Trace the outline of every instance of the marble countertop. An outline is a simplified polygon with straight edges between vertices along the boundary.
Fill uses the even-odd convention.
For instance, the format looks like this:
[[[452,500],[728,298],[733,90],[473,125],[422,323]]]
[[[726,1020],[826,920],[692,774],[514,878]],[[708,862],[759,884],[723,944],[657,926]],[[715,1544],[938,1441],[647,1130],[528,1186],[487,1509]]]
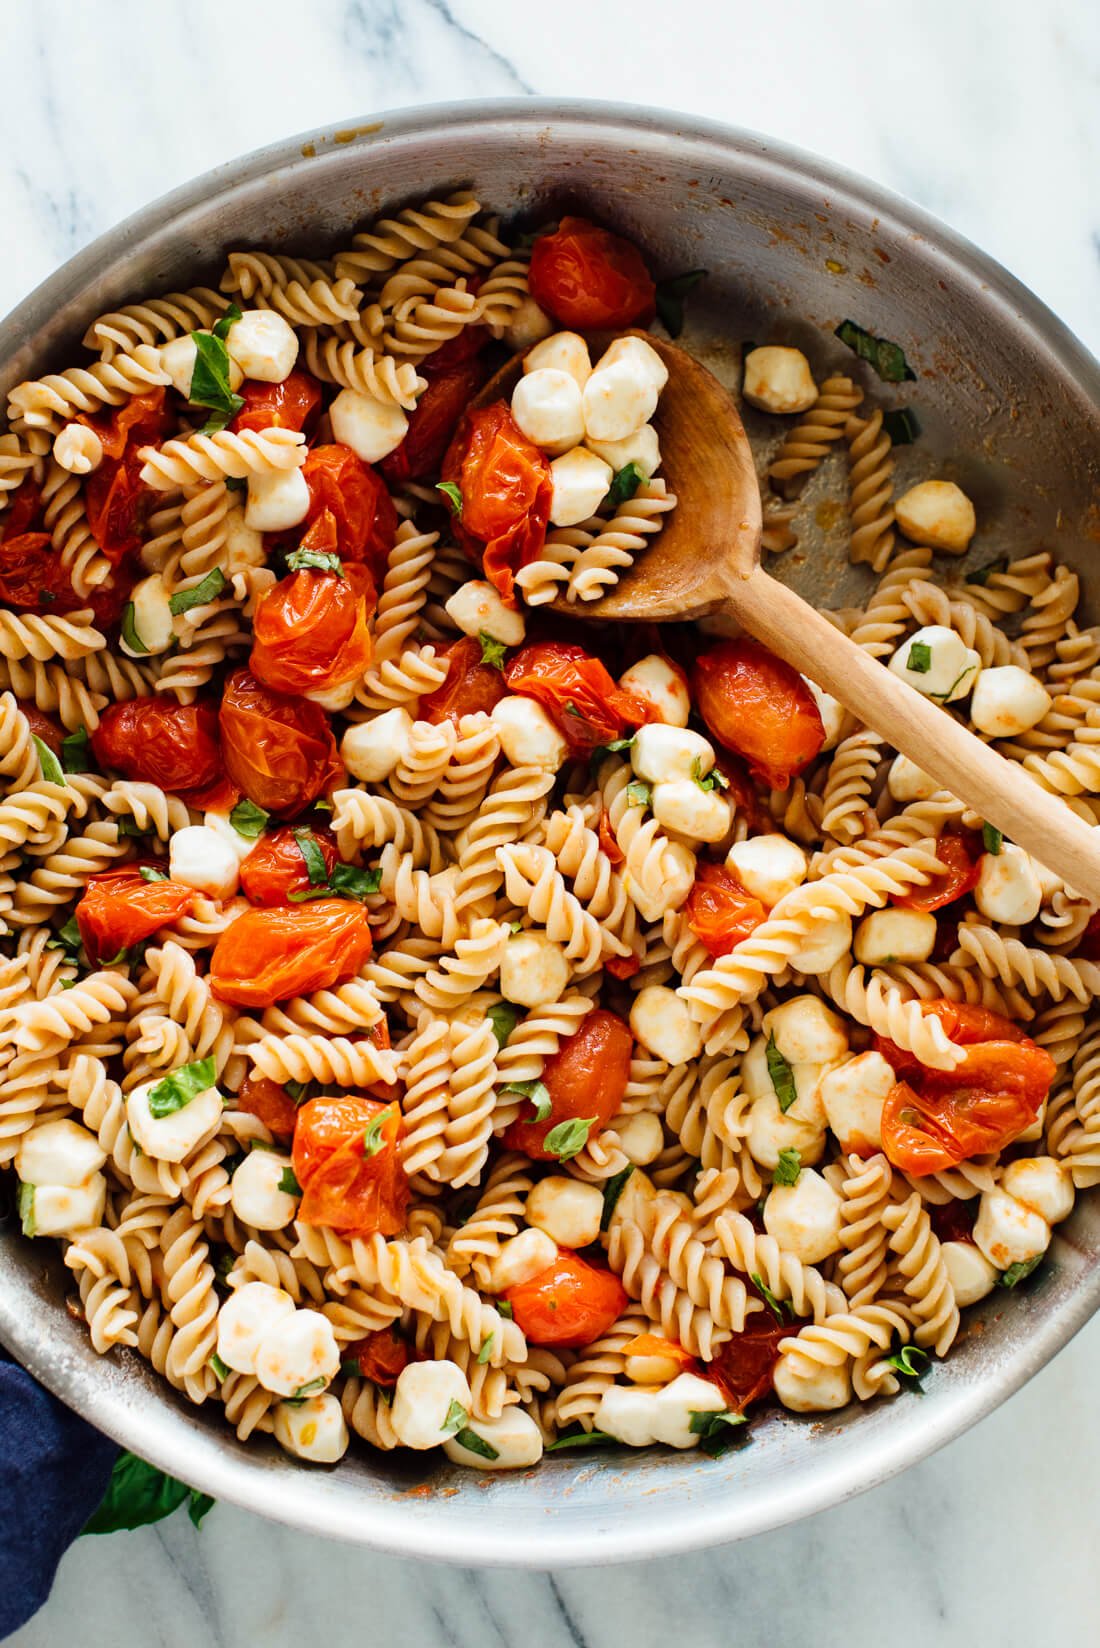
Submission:
[[[918,201],[999,258],[1100,352],[1099,11],[1084,0],[926,0],[918,7],[796,0],[777,11],[733,0],[558,0],[552,8],[516,0],[202,0],[152,7],[142,0],[83,7],[68,0],[7,0],[0,133],[8,160],[0,175],[6,254],[0,266],[0,312],[4,312],[81,245],[142,204],[215,163],[298,130],[391,107],[461,97],[527,94],[604,97],[691,110],[776,135],[832,158]],[[1100,1479],[1100,1416],[1094,1396],[1100,1325],[1095,1321],[1041,1376],[974,1432],[901,1478],[827,1514],[737,1547],[635,1566],[538,1574],[433,1568],[309,1538],[220,1505],[197,1535],[182,1514],[153,1530],[79,1542],[66,1558],[48,1607],[11,1642],[19,1648],[112,1642],[123,1648],[191,1648],[197,1642],[279,1648],[313,1638],[337,1645],[405,1640],[419,1648],[663,1644],[675,1636],[697,1648],[762,1641],[857,1648],[900,1635],[949,1647],[980,1641],[1014,1648],[1053,1633],[1070,1644],[1095,1638],[1100,1582],[1095,1560],[1093,1466]]]

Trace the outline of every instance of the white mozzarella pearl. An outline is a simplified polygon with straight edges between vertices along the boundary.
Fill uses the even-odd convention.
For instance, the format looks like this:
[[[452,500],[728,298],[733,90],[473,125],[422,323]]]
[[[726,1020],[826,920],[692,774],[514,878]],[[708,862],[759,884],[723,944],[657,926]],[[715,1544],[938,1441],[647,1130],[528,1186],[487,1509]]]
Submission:
[[[538,447],[553,455],[560,454],[579,444],[583,438],[582,392],[575,378],[564,370],[543,367],[521,377],[513,392],[511,406],[512,415],[521,432]]]
[[[154,574],[135,585],[131,595],[133,628],[142,645],[138,648],[131,647],[121,636],[119,643],[123,652],[132,657],[160,654],[169,649],[175,641],[174,618],[170,606],[170,592],[160,574]]]
[[[324,1392],[294,1404],[278,1403],[274,1411],[274,1438],[286,1452],[311,1463],[334,1464],[343,1457],[349,1444],[349,1434],[339,1399],[332,1393]]]
[[[558,771],[568,755],[568,744],[547,712],[536,700],[520,695],[510,695],[500,700],[491,711],[491,719],[500,739],[502,752],[512,766],[533,766],[550,771]]]
[[[802,1374],[792,1366],[793,1357],[780,1356],[774,1371],[773,1386],[776,1396],[785,1407],[794,1412],[813,1412],[834,1410],[846,1406],[851,1399],[850,1361],[846,1359],[835,1366],[812,1365],[809,1372]]]
[[[204,815],[204,826],[216,834],[221,841],[233,852],[239,864],[243,862],[257,846],[257,838],[246,836],[238,832],[225,814],[207,811]]]
[[[159,1079],[141,1084],[131,1090],[126,1101],[127,1121],[132,1137],[147,1155],[168,1162],[180,1162],[216,1131],[221,1122],[224,1106],[219,1089],[212,1087],[198,1094],[179,1109],[160,1117],[152,1115],[149,1104],[149,1095]]]
[[[941,788],[936,781],[907,756],[898,753],[891,764],[887,784],[891,797],[897,801],[906,802],[928,799]]]
[[[553,1264],[558,1254],[557,1244],[544,1230],[529,1228],[502,1244],[490,1267],[490,1291],[498,1294],[529,1281]]]
[[[248,482],[245,524],[258,532],[271,532],[287,530],[303,522],[309,512],[310,502],[309,487],[300,467],[251,475]]]
[[[823,1157],[825,1141],[824,1128],[796,1118],[794,1105],[785,1114],[781,1111],[777,1096],[772,1092],[753,1101],[749,1113],[748,1147],[752,1158],[762,1167],[773,1170],[778,1166],[780,1154],[783,1150],[796,1149],[804,1167],[812,1166]]]
[[[551,941],[543,932],[532,930],[512,935],[505,949],[500,968],[500,988],[505,1000],[528,1007],[536,1007],[558,1001],[568,985],[571,969],[560,946]]]
[[[803,1168],[793,1186],[775,1185],[768,1194],[763,1211],[764,1227],[783,1249],[809,1265],[817,1265],[840,1248],[842,1199],[821,1175],[810,1168]]]
[[[73,1188],[82,1185],[105,1164],[106,1154],[94,1133],[72,1120],[63,1119],[34,1126],[20,1141],[14,1159],[16,1173],[22,1182]]]
[[[231,1204],[234,1212],[243,1223],[261,1230],[284,1229],[296,1215],[299,1197],[280,1188],[280,1182],[287,1171],[292,1169],[291,1157],[261,1148],[254,1148],[237,1167],[231,1182]]]
[[[581,389],[591,373],[592,367],[587,343],[578,333],[567,331],[562,331],[545,338],[528,351],[523,361],[523,371],[525,375],[537,370],[547,368],[567,372]]]
[[[230,359],[236,363],[246,378],[262,382],[281,383],[288,377],[298,359],[299,343],[296,333],[285,318],[273,310],[248,310],[229,328],[226,345]]]
[[[619,677],[619,686],[651,707],[665,724],[679,728],[687,727],[691,707],[690,694],[683,673],[659,654],[651,654],[641,659]]]
[[[632,1034],[655,1057],[673,1065],[683,1064],[702,1053],[702,1028],[694,1021],[687,1003],[679,998],[675,990],[662,986],[649,986],[638,992],[634,998],[629,1021]]]
[[[93,1229],[102,1223],[106,1200],[106,1177],[100,1172],[94,1172],[79,1186],[40,1184],[34,1186],[29,1222],[25,1219],[25,1234],[38,1237],[53,1236],[68,1236],[84,1230]]]
[[[538,1463],[543,1454],[543,1441],[538,1426],[529,1414],[520,1407],[506,1407],[497,1419],[472,1419],[464,1429],[481,1439],[492,1452],[493,1458],[466,1446],[453,1434],[444,1441],[444,1451],[452,1462],[472,1468],[492,1471],[526,1469]]]
[[[205,825],[185,826],[173,833],[169,850],[170,879],[219,900],[229,899],[236,893],[239,882],[240,857],[221,833]]]
[[[623,1366],[624,1375],[635,1385],[648,1386],[665,1386],[679,1375],[682,1365],[678,1358],[657,1354],[633,1353],[625,1356]]]
[[[510,350],[516,352],[524,350],[553,333],[554,325],[551,319],[529,295],[525,295],[520,302],[510,313],[507,324],[502,327],[491,327],[495,335],[500,335]]]
[[[190,396],[191,385],[197,354],[197,346],[191,333],[167,341],[160,349],[160,364],[163,371],[167,373],[174,389],[186,399]]]
[[[265,1389],[282,1396],[292,1396],[322,1379],[327,1385],[339,1371],[340,1353],[332,1326],[327,1317],[313,1309],[296,1309],[293,1313],[275,1322],[261,1338],[255,1357],[256,1376]]]
[[[463,633],[475,639],[484,632],[508,647],[520,646],[525,637],[525,623],[522,611],[508,608],[493,585],[483,580],[472,580],[460,586],[445,604],[445,610]]]
[[[1036,726],[1051,707],[1052,699],[1042,683],[1028,671],[1016,665],[1005,665],[984,669],[974,689],[971,705],[971,719],[979,730],[991,737],[1013,737]]]
[[[658,783],[652,790],[651,805],[653,815],[664,828],[693,841],[715,843],[722,841],[730,831],[732,820],[731,806],[719,789],[705,790],[692,779]]]
[[[1075,1192],[1071,1172],[1065,1164],[1049,1156],[1018,1158],[1005,1167],[999,1187],[1052,1225],[1066,1218],[1072,1210]]]
[[[972,690],[981,668],[980,654],[968,647],[953,629],[938,624],[921,628],[900,643],[889,663],[890,670],[923,695],[945,702],[956,701]]]
[[[622,362],[630,363],[638,372],[650,381],[659,394],[668,382],[668,370],[659,352],[643,338],[629,335],[616,338],[609,344],[597,364],[597,370],[603,370]]]
[[[804,881],[808,866],[806,854],[796,843],[779,834],[765,834],[751,837],[732,846],[726,856],[726,867],[735,874],[747,892],[770,908]]]
[[[963,1307],[976,1303],[988,1295],[996,1284],[999,1272],[988,1261],[977,1246],[969,1242],[948,1241],[941,1244],[940,1250],[957,1305]]]
[[[854,947],[856,960],[867,965],[880,965],[888,963],[914,963],[927,960],[933,952],[938,930],[935,916],[928,912],[886,908],[864,916],[855,931]]]
[[[847,1056],[849,1048],[844,1022],[838,1014],[817,997],[808,995],[792,998],[771,1009],[764,1017],[762,1026],[765,1037],[773,1036],[780,1054],[791,1063],[832,1063]]]
[[[646,1166],[657,1160],[664,1148],[664,1134],[660,1118],[651,1112],[637,1112],[616,1125],[620,1148],[629,1161],[636,1166]]]
[[[335,441],[347,446],[369,465],[377,463],[400,445],[408,429],[408,417],[400,407],[393,403],[387,403],[363,395],[351,389],[343,389],[328,409]]]
[[[1029,855],[1022,849],[1010,843],[1003,843],[998,854],[984,853],[979,860],[979,878],[974,890],[974,898],[979,911],[991,921],[1015,925],[1023,925],[1035,920],[1042,903],[1042,886]]]
[[[933,480],[920,483],[909,489],[895,503],[895,515],[899,528],[911,541],[954,554],[964,554],[976,529],[976,519],[973,504],[963,491],[954,482]]]
[[[246,523],[244,511],[240,506],[233,506],[225,516],[225,569],[228,574],[265,565],[266,557],[262,533]]]
[[[853,940],[853,930],[850,917],[841,913],[823,920],[813,928],[799,947],[791,954],[790,965],[802,974],[817,975],[828,972],[851,948]]]
[[[727,1411],[726,1399],[714,1383],[693,1373],[683,1372],[656,1393],[654,1431],[656,1441],[678,1449],[687,1449],[698,1445],[701,1435],[691,1429],[693,1416],[698,1413],[714,1413]]]
[[[527,1198],[525,1214],[529,1224],[543,1231],[560,1247],[578,1250],[598,1240],[603,1210],[603,1195],[598,1186],[560,1175],[551,1175],[536,1184]]]
[[[659,391],[651,375],[636,359],[621,359],[608,366],[598,365],[585,384],[582,397],[584,432],[588,439],[600,442],[624,440],[648,423],[657,407]]]
[[[280,1321],[292,1315],[295,1309],[294,1301],[284,1290],[261,1282],[250,1282],[236,1288],[222,1304],[218,1313],[217,1355],[229,1369],[254,1376],[256,1354],[266,1333]]]
[[[676,779],[692,780],[696,775],[705,776],[714,767],[715,755],[713,747],[706,738],[684,727],[666,725],[658,722],[645,724],[638,728],[629,754],[635,776],[649,783],[669,782]]]
[[[586,446],[608,464],[615,475],[633,463],[646,480],[650,480],[660,467],[661,458],[658,433],[652,423],[646,423],[623,439],[615,441],[602,441],[595,439],[589,434],[586,438]]]
[[[82,475],[92,472],[99,466],[103,456],[102,442],[94,430],[75,422],[66,425],[55,438],[53,446],[53,456],[60,467],[73,474]]]
[[[420,1451],[442,1445],[450,1432],[445,1429],[452,1404],[456,1403],[468,1413],[471,1405],[471,1391],[465,1375],[455,1362],[448,1360],[409,1362],[397,1377],[391,1409],[391,1420],[395,1434],[403,1445]]]
[[[565,527],[579,524],[596,514],[607,493],[614,475],[608,465],[600,458],[582,446],[577,446],[550,462],[552,493],[550,509],[551,525]]]
[[[820,1093],[829,1127],[845,1152],[854,1151],[858,1153],[880,1149],[882,1144],[881,1122],[884,1103],[897,1078],[892,1067],[879,1052],[867,1052],[850,1059],[830,1070],[821,1078]]]
[[[349,773],[363,783],[378,783],[387,779],[402,760],[409,755],[414,722],[407,709],[396,707],[369,719],[349,726],[340,743],[340,756]]]
[[[807,1124],[815,1130],[822,1130],[827,1125],[820,1089],[824,1074],[831,1066],[813,1062],[790,1062],[790,1068],[796,1096],[786,1114],[794,1122]],[[761,1035],[754,1038],[742,1061],[742,1085],[746,1096],[752,1100],[776,1098],[776,1092],[768,1065],[768,1036]]]
[[[788,415],[807,411],[817,399],[818,391],[806,356],[797,348],[778,346],[760,346],[745,355],[742,392],[749,404],[765,412]]]
[[[979,1212],[973,1231],[975,1241],[990,1263],[1002,1271],[1017,1263],[1025,1262],[1045,1252],[1051,1238],[1051,1229],[1046,1219],[1000,1188],[982,1193]]]
[[[835,748],[846,731],[851,721],[850,712],[834,697],[826,692],[807,677],[802,678],[812,694],[820,714],[825,735],[821,748],[824,752]]]
[[[657,1391],[644,1386],[627,1386],[611,1385],[604,1392],[593,1419],[594,1428],[614,1437],[628,1447],[649,1447],[656,1441],[657,1413]]]

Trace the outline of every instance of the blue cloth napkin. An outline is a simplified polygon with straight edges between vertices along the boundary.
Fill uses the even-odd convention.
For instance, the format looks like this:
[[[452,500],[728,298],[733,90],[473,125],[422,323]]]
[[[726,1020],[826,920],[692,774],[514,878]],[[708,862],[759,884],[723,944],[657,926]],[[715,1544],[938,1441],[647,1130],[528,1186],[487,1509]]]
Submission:
[[[0,1350],[0,1638],[5,1638],[27,1621],[47,1599],[61,1558],[104,1496],[117,1452],[117,1446],[56,1400]]]

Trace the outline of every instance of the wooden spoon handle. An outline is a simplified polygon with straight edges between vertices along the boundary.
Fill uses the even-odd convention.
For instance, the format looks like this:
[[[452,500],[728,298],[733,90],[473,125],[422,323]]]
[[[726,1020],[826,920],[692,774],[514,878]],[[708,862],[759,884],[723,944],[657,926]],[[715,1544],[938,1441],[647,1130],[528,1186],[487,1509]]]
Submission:
[[[792,591],[759,569],[729,590],[729,609],[744,629],[840,701],[865,724],[914,761],[940,784],[1088,899],[1100,904],[1100,833],[1075,814],[1061,799],[1039,788],[1016,763],[1008,761],[856,645]]]

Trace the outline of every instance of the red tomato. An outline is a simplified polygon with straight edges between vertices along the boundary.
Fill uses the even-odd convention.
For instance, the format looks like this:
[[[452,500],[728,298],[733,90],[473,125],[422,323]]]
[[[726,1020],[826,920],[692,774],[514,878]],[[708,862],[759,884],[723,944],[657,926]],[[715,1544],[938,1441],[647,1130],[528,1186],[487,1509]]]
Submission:
[[[240,879],[242,892],[252,905],[265,907],[286,906],[289,902],[288,894],[307,891],[311,885],[302,851],[292,828],[285,827],[262,836],[241,864]],[[323,828],[309,831],[324,858],[326,871],[331,873],[338,857],[335,840],[330,831]]]
[[[719,864],[700,863],[685,906],[687,924],[713,958],[728,954],[767,919],[767,911],[760,901],[749,895],[735,874]]]
[[[602,810],[598,830],[598,837],[601,850],[615,866],[621,865],[625,860],[622,850],[619,846],[612,828],[610,816],[606,808]]]
[[[211,784],[222,775],[222,761],[218,741],[218,720],[212,706],[199,704],[183,705],[157,697],[143,697],[106,707],[90,742],[98,764],[119,771],[128,779],[153,783],[168,791],[188,791]]]
[[[409,425],[401,445],[381,461],[380,468],[392,483],[428,477],[437,472],[460,419],[470,401],[489,376],[488,367],[474,355],[441,371],[435,364],[424,372],[429,381],[409,419]],[[473,328],[463,328],[462,336]]]
[[[724,1343],[706,1370],[706,1375],[718,1385],[731,1411],[740,1413],[752,1402],[764,1396],[771,1390],[780,1341],[798,1332],[798,1323],[779,1323],[769,1308],[747,1316],[743,1330]]]
[[[893,903],[899,907],[925,912],[934,912],[966,895],[976,886],[979,878],[982,849],[981,838],[961,832],[949,832],[942,835],[935,844],[936,857],[945,865],[944,871],[936,874],[924,885],[894,898]]]
[[[279,1141],[286,1141],[292,1138],[297,1117],[297,1106],[284,1086],[270,1079],[250,1072],[245,1078],[237,1095],[237,1105],[239,1110],[257,1117]]]
[[[482,545],[484,577],[494,585],[507,603],[514,604],[514,574],[536,559],[545,542],[552,492],[550,465],[544,454],[518,429],[504,400],[487,407],[468,411],[462,419],[442,464],[442,479],[458,485],[462,499],[461,519],[455,523],[455,531],[468,552],[475,556]]]
[[[376,592],[367,566],[351,562],[341,573],[303,569],[281,580],[258,599],[253,622],[254,643],[249,668],[260,681],[278,691],[301,694],[333,688],[363,675],[373,652],[368,619],[376,606]]]
[[[616,1275],[588,1264],[576,1254],[567,1250],[559,1252],[555,1261],[528,1281],[508,1289],[505,1296],[512,1307],[514,1319],[530,1343],[544,1346],[581,1347],[597,1339],[611,1327],[627,1306],[628,1294]]]
[[[975,1245],[973,1231],[977,1213],[979,1209],[979,1200],[976,1196],[969,1202],[955,1197],[943,1204],[929,1206],[927,1209],[934,1232],[941,1243],[951,1241]]]
[[[218,998],[241,1006],[262,1007],[317,989],[325,989],[356,975],[371,953],[372,939],[366,910],[361,904],[343,899],[322,899],[290,907],[251,909],[241,914],[219,937],[210,960],[209,982]]]
[[[1092,961],[1100,961],[1100,910],[1090,920],[1079,942],[1076,953],[1079,957]]]
[[[4,539],[0,544],[0,599],[5,605],[41,614],[51,611],[67,610],[72,592],[70,580],[51,544],[49,533],[29,532]]]
[[[824,726],[813,695],[799,673],[754,639],[740,638],[721,642],[697,658],[694,674],[694,694],[697,707],[710,732],[721,744],[746,758],[751,771],[776,789],[783,789],[819,752],[825,740]]]
[[[532,298],[562,326],[579,329],[620,328],[648,322],[655,313],[655,285],[638,248],[631,242],[582,218],[565,217],[556,232],[538,237],[533,246],[528,283]]]
[[[246,380],[239,391],[245,403],[229,426],[235,432],[281,427],[301,432],[314,417],[321,405],[322,391],[319,381],[306,371],[295,369],[280,384]]]
[[[270,813],[292,815],[307,808],[329,784],[343,775],[327,713],[317,703],[280,694],[259,683],[249,671],[242,668],[229,677],[225,685],[219,716],[226,772],[243,794]]]
[[[505,666],[504,677],[510,691],[535,697],[550,714],[574,751],[587,751],[621,738],[628,729],[657,718],[647,702],[618,687],[603,664],[578,645],[547,641],[530,644],[522,648]]]
[[[75,912],[83,946],[93,966],[108,963],[122,951],[140,942],[190,911],[196,896],[193,889],[168,880],[146,881],[133,864],[90,876]]]
[[[503,674],[500,670],[482,663],[480,642],[468,637],[437,650],[448,659],[448,670],[440,686],[420,699],[419,718],[437,724],[447,719],[457,725],[462,716],[479,711],[489,713],[506,694]]]
[[[626,980],[636,975],[641,970],[641,959],[635,952],[629,955],[609,957],[604,964],[605,968],[612,976],[622,980]]]
[[[345,1359],[358,1361],[359,1376],[385,1389],[392,1389],[398,1377],[410,1360],[421,1359],[419,1354],[392,1326],[372,1332],[346,1346],[343,1353]]]
[[[163,387],[130,398],[106,420],[83,415],[76,419],[96,431],[104,448],[103,462],[88,476],[84,487],[86,514],[93,534],[105,554],[116,562],[140,549],[144,527],[156,496],[140,479],[142,461],[138,455],[141,447],[159,444],[169,426]]]
[[[14,493],[0,532],[0,542],[21,536],[30,530],[36,523],[41,524],[42,501],[40,487],[29,473]]]
[[[562,1122],[576,1118],[593,1119],[587,1138],[594,1139],[620,1108],[628,1079],[632,1045],[631,1033],[621,1017],[598,1007],[587,1015],[578,1031],[562,1043],[558,1052],[545,1061],[541,1078],[550,1095],[551,1111],[544,1121],[515,1120],[504,1133],[505,1147],[523,1152],[535,1160],[558,1160],[554,1154],[544,1148],[547,1135]]]
[[[310,525],[325,509],[331,511],[337,526],[337,552],[343,561],[365,561],[377,586],[381,583],[395,539],[398,522],[396,510],[382,477],[347,447],[339,444],[328,444],[313,448],[307,456],[301,471],[308,485],[311,501],[305,524]]]
[[[41,739],[54,754],[60,756],[63,734],[62,730],[52,718],[39,710],[33,702],[19,699],[17,705],[27,722],[31,733]]]
[[[298,1112],[292,1156],[294,1171],[304,1192],[297,1216],[308,1225],[321,1225],[363,1236],[377,1232],[390,1237],[404,1229],[410,1187],[398,1151],[406,1129],[397,1103],[386,1105],[352,1094],[311,1099]],[[377,1148],[369,1155],[368,1130],[376,1119],[381,1119]]]

